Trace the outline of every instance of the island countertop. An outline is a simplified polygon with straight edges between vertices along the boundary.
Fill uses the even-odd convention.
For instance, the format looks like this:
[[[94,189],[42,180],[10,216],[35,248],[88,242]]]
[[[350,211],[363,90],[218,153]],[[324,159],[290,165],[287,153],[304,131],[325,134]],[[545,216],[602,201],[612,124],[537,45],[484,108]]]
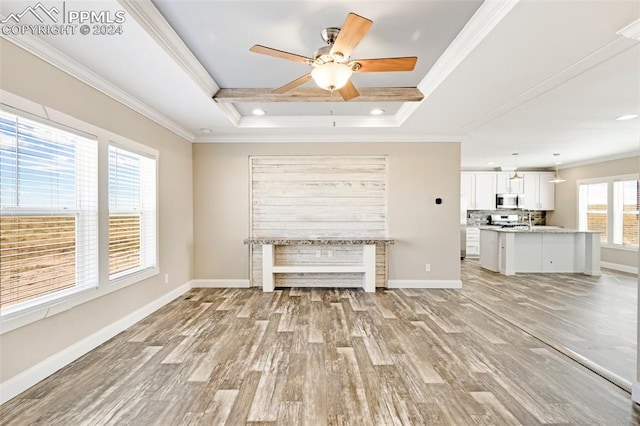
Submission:
[[[306,239],[300,238],[250,238],[244,240],[244,244],[253,245],[369,245],[376,244],[393,245],[395,241],[393,239],[383,238],[310,238]]]
[[[530,229],[523,226],[522,228],[516,227],[511,228],[507,228],[487,226],[481,226],[480,229],[482,231],[491,231],[507,233],[551,233],[560,234],[583,233],[599,233],[599,231],[581,231],[573,229],[564,228],[552,226],[534,226]]]

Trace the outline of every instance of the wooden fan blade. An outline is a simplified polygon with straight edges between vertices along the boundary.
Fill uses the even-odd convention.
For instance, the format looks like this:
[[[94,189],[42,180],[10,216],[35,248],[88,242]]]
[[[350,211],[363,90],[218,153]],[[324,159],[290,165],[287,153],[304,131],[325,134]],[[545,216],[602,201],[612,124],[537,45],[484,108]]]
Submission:
[[[338,89],[339,94],[340,94],[344,101],[348,101],[361,95],[360,94],[360,93],[350,80],[349,80],[345,86],[344,86],[340,89]]]
[[[311,75],[310,73],[288,83],[283,86],[273,90],[272,93],[283,94],[307,82],[311,79]]]
[[[353,13],[349,13],[333,45],[330,53],[334,54],[339,51],[345,58],[349,57],[351,53],[368,31],[373,23],[371,20],[360,16]]]
[[[407,71],[412,71],[415,67],[417,61],[417,57],[384,58],[356,60],[354,61],[361,67],[354,69],[354,72],[384,72]]]
[[[275,49],[260,45],[253,45],[249,50],[253,52],[275,57],[301,63],[308,64],[314,60],[309,58],[299,55]]]

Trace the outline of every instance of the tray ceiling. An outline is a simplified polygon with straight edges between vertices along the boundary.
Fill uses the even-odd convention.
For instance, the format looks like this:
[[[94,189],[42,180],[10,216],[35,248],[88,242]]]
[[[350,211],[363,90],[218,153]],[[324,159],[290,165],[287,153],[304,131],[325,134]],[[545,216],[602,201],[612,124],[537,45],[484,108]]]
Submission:
[[[512,165],[511,152],[519,152],[519,167],[553,167],[553,153],[560,153],[564,163],[587,162],[639,154],[640,120],[616,121],[617,116],[640,113],[640,11],[637,0],[556,2],[520,0],[470,1],[241,1],[103,0],[93,1],[65,0],[66,8],[127,12],[123,34],[118,37],[0,35],[193,142],[462,141],[462,167],[485,168]],[[211,97],[221,88],[275,88],[309,71],[303,65],[249,52],[251,45],[260,44],[308,56],[323,43],[318,32],[328,26],[340,26],[349,11],[374,20],[372,28],[354,51],[353,58],[419,56],[413,72],[357,74],[353,78],[358,88],[415,85],[426,95],[423,101],[414,103],[216,103]],[[33,4],[30,0],[0,1],[0,15],[18,12]],[[258,118],[250,113],[257,106],[268,113]],[[43,0],[43,5],[61,7],[62,1]],[[380,117],[369,114],[373,107],[386,110]]]

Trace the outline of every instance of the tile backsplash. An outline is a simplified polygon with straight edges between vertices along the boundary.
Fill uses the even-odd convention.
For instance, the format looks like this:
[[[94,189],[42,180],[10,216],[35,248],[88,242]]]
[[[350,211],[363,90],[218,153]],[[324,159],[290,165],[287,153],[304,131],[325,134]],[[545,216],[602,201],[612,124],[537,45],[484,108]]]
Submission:
[[[503,209],[499,210],[471,210],[467,211],[467,225],[484,225],[489,224],[489,219],[490,215],[495,214],[507,215],[508,214],[518,214],[520,223],[528,223],[528,212],[524,212],[521,210],[506,210]],[[532,219],[532,225],[542,226],[546,225],[546,211],[531,211]]]

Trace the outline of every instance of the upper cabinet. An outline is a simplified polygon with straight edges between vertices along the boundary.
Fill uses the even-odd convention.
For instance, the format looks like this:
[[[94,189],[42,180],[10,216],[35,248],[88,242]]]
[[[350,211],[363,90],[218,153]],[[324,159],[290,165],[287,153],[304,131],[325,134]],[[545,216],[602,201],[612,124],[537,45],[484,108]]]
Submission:
[[[461,197],[465,200],[467,209],[472,210],[491,210],[495,209],[496,179],[495,173],[469,172],[461,172]]]
[[[522,208],[530,210],[555,210],[555,185],[548,181],[554,177],[554,172],[519,172],[525,179],[512,181],[508,179],[514,174],[511,172],[461,172],[461,197],[465,201],[467,210],[494,210],[496,194],[506,193],[521,194],[524,201]]]
[[[496,172],[497,186],[496,194],[500,194],[508,193],[511,194],[523,194],[524,188],[523,180],[512,180],[508,179],[514,174],[511,172]]]
[[[524,203],[523,208],[530,210],[555,210],[555,184],[549,181],[554,177],[554,172],[524,172]]]

